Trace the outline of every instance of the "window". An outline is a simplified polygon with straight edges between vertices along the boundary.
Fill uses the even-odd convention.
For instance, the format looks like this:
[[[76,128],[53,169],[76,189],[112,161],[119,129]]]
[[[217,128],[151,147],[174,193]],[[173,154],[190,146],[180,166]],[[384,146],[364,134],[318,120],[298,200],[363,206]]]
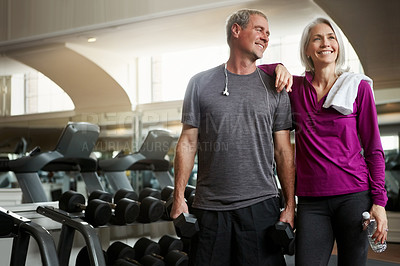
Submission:
[[[381,138],[383,149],[386,152],[398,152],[399,150],[399,136],[395,135],[391,135],[393,136],[381,136]]]
[[[74,104],[68,95],[56,84],[40,72],[33,71],[28,73],[22,74],[21,73],[12,75],[11,80],[11,110],[10,115],[18,115],[39,113],[70,110],[74,110]]]

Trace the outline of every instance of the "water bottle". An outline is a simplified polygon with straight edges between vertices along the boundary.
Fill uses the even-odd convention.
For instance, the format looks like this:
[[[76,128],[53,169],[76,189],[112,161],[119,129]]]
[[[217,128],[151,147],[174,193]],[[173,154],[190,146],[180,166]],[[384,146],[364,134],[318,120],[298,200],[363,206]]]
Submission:
[[[386,241],[382,244],[381,242],[375,243],[375,241],[372,237],[376,230],[376,223],[375,219],[371,219],[370,214],[369,212],[362,212],[364,230],[367,230],[368,238],[369,243],[372,250],[377,253],[380,253],[386,250],[387,245]]]

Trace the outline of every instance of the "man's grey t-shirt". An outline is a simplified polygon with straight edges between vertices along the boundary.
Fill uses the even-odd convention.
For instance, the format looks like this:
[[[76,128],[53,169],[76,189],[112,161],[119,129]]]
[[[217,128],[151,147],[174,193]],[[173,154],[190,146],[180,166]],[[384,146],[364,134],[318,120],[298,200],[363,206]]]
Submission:
[[[248,75],[237,75],[227,71],[229,96],[221,94],[225,87],[224,64],[195,75],[189,82],[186,92],[183,106],[182,123],[198,128],[198,171],[196,189],[196,194],[193,207],[210,210],[231,210],[249,206],[264,200],[278,195],[274,177],[274,165],[273,132],[290,129],[292,124],[289,98],[286,92],[277,93],[274,86],[274,79],[263,72],[258,70]],[[266,87],[262,83],[261,76]]]

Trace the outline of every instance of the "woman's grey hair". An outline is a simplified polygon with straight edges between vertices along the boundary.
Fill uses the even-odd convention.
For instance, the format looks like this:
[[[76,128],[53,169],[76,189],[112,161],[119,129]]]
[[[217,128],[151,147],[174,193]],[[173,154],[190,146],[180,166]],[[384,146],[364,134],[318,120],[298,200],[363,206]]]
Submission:
[[[226,24],[227,41],[229,45],[232,34],[231,28],[235,23],[239,25],[240,27],[245,28],[246,28],[249,22],[251,14],[252,15],[258,15],[263,17],[267,20],[268,20],[265,14],[262,12],[258,10],[252,9],[241,9],[243,10],[239,10],[228,17]]]
[[[345,63],[345,49],[343,40],[339,30],[335,24],[329,20],[325,18],[318,18],[313,21],[307,25],[303,32],[300,43],[300,58],[303,65],[306,71],[311,71],[313,74],[315,71],[313,62],[311,58],[307,57],[306,53],[310,40],[311,31],[316,25],[321,24],[326,24],[332,29],[336,36],[336,41],[337,39],[339,49],[338,54],[336,61],[335,72],[338,76],[345,72],[349,69],[344,67]]]

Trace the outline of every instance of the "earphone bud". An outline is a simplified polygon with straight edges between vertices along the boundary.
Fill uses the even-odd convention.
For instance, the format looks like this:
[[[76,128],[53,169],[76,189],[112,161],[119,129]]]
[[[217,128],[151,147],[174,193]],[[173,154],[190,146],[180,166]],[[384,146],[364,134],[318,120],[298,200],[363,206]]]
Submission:
[[[229,94],[227,86],[226,86],[223,92],[221,93],[224,94],[222,95],[229,96]]]

